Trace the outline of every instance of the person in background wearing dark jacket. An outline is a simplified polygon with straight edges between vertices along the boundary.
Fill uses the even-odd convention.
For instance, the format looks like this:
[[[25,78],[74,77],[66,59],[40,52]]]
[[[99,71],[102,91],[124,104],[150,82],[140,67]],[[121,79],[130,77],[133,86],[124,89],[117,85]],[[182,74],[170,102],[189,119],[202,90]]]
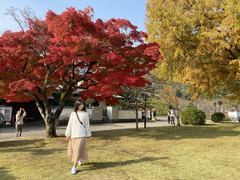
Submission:
[[[171,118],[171,111],[168,111],[167,117],[168,115],[167,119],[168,117],[168,124],[170,124]]]

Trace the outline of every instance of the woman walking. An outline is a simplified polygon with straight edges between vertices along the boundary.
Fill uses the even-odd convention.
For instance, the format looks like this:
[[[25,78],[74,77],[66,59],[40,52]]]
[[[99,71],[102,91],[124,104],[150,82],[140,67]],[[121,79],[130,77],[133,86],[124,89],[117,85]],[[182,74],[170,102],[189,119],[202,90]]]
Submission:
[[[69,142],[68,143],[67,155],[72,157],[73,166],[71,170],[71,174],[76,174],[76,168],[77,164],[81,165],[81,162],[84,161],[88,160],[88,156],[86,144],[86,138],[89,138],[91,135],[89,119],[89,115],[85,108],[85,102],[82,100],[78,100],[75,107],[74,112],[71,113],[70,118],[68,122],[67,128],[65,133],[66,137],[66,138]]]
[[[175,116],[173,108],[171,111],[171,124],[175,124]]]
[[[23,120],[27,114],[25,110],[23,108],[19,108],[21,109],[16,113],[16,121],[15,125],[16,129],[16,137],[21,137],[23,124],[24,124],[23,121]]]
[[[167,117],[168,119],[168,124],[170,124],[171,118],[171,111],[168,111]]]

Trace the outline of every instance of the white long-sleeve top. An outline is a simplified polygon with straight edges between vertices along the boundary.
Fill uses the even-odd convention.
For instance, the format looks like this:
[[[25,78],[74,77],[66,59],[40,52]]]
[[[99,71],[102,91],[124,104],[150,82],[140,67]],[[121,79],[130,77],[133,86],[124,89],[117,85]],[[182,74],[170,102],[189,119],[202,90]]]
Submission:
[[[174,110],[171,110],[171,117],[175,118],[173,117],[175,117]]]
[[[88,112],[84,111],[77,111],[78,115],[79,118],[84,125],[84,126],[80,123],[78,119],[75,111],[71,113],[66,130],[65,135],[66,136],[71,136],[71,138],[84,137],[90,137],[92,135],[91,132],[90,127],[89,116]]]
[[[21,117],[21,111],[18,111],[16,115],[16,125],[20,125],[24,124],[23,121],[23,120],[27,114],[25,110],[22,115]]]

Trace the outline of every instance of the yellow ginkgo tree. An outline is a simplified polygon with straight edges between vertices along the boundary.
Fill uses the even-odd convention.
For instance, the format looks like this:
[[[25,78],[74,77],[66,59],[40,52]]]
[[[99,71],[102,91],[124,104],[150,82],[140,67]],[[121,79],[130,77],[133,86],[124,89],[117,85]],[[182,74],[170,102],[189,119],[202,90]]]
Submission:
[[[189,85],[190,89],[194,97],[203,94],[210,96],[214,95],[219,87],[223,87],[227,89],[229,97],[240,102],[240,0],[175,0],[149,0],[146,4],[146,27],[148,34],[148,42],[157,41],[161,46],[161,51],[164,59],[160,61],[157,68],[158,76],[166,78]]]

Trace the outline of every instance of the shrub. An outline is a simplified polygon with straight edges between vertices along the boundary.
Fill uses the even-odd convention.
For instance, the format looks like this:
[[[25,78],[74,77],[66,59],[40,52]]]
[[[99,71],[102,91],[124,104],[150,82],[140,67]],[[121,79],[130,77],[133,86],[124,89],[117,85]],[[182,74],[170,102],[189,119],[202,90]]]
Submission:
[[[231,121],[231,119],[227,117],[226,118],[225,116],[224,121]]]
[[[202,111],[195,108],[188,108],[182,112],[181,115],[181,122],[184,124],[201,125],[204,125],[206,122],[206,114]]]
[[[213,115],[212,113],[211,120],[214,122],[222,122],[224,120],[225,116],[223,113],[214,113]]]

